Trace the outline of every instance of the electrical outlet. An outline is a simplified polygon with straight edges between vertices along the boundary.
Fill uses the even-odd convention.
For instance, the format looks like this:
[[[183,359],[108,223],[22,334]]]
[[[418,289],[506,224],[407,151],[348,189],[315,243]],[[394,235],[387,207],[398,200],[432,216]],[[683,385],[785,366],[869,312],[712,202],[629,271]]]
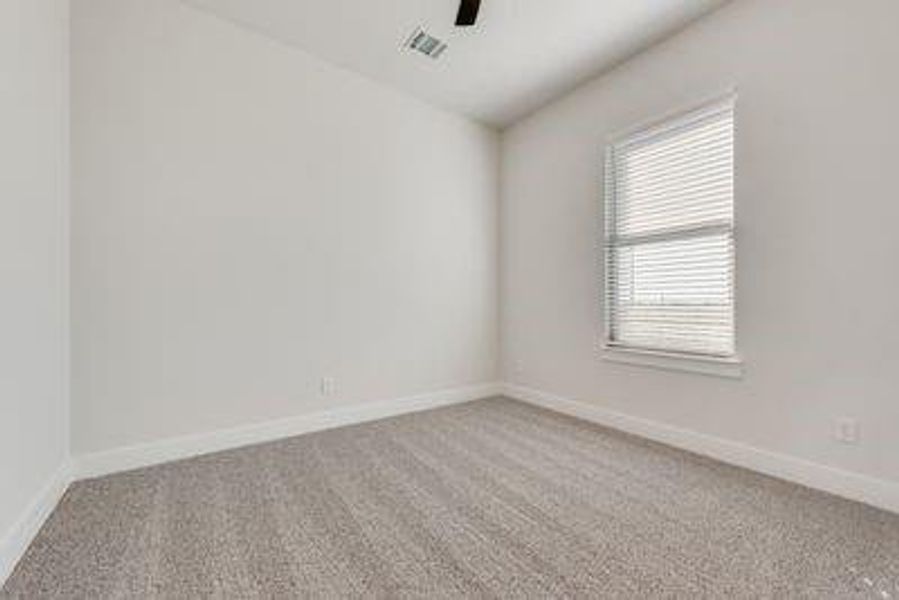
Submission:
[[[336,392],[336,382],[335,378],[326,376],[321,379],[321,384],[320,389],[322,396],[333,396]]]
[[[860,440],[860,428],[859,423],[856,419],[846,418],[840,418],[835,421],[834,430],[834,439],[840,443],[852,445],[858,444]]]

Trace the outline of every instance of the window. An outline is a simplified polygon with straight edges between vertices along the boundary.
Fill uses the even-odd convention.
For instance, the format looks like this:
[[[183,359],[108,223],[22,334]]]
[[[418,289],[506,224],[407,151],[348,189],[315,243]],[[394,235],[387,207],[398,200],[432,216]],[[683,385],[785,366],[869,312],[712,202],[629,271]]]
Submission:
[[[606,183],[606,346],[611,349],[639,350],[701,358],[734,359],[735,353],[734,277],[735,265],[734,230],[734,120],[735,98],[730,97],[615,141],[607,150]]]

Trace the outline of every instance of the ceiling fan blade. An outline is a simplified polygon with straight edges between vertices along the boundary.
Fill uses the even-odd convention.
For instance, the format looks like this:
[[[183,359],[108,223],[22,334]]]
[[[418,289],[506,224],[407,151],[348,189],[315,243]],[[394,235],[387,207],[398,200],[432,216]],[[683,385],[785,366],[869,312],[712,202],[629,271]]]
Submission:
[[[456,26],[471,26],[476,23],[481,2],[481,0],[461,0],[458,15],[456,21]]]

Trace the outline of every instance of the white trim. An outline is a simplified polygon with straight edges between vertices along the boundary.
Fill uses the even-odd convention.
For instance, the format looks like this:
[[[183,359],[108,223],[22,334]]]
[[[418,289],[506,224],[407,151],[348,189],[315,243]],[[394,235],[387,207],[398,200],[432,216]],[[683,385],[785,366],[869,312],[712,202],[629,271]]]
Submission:
[[[50,479],[44,487],[35,497],[16,523],[11,527],[5,538],[0,541],[0,588],[5,583],[43,525],[55,508],[70,484],[73,480],[73,472],[70,464],[67,460]]]
[[[743,366],[740,357],[722,357],[682,354],[667,352],[605,345],[603,352],[603,359],[611,362],[649,367],[666,370],[688,372],[734,379],[740,379],[743,375]]]
[[[642,120],[625,128],[616,131],[606,136],[606,145],[617,145],[629,138],[648,132],[664,131],[670,129],[666,125],[671,122],[684,120],[688,120],[692,117],[710,114],[728,107],[734,108],[739,97],[738,87],[734,85],[719,93],[709,95],[698,101],[682,105],[673,109]]]
[[[492,383],[451,389],[391,400],[366,403],[235,428],[167,439],[75,457],[76,479],[86,479],[216,452],[379,419],[481,399],[499,394],[502,388],[499,384]]]
[[[899,481],[881,479],[831,467],[791,456],[760,449],[744,444],[605,409],[597,406],[517,385],[504,384],[504,392],[506,396],[595,423],[646,438],[774,477],[890,511],[899,513]]]

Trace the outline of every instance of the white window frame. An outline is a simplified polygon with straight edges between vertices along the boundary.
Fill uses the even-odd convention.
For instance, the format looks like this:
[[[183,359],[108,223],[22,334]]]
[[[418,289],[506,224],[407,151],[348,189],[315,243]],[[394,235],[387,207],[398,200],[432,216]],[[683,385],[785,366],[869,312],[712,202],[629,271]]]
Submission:
[[[730,378],[741,378],[743,374],[743,359],[735,350],[733,355],[718,355],[634,347],[615,342],[611,338],[613,329],[611,308],[608,304],[610,276],[610,257],[608,256],[614,225],[609,219],[610,207],[614,204],[616,183],[612,167],[616,148],[647,135],[656,135],[667,128],[682,126],[693,115],[721,106],[730,105],[736,118],[737,91],[732,89],[726,93],[684,109],[669,113],[664,116],[612,136],[607,140],[604,156],[605,174],[603,239],[601,257],[603,276],[602,296],[603,314],[602,354],[604,359],[614,362],[668,370],[683,371]],[[734,329],[733,333],[735,348],[737,341],[737,321],[736,274],[737,263],[736,234],[736,196],[734,202],[734,217],[730,230],[733,241],[734,253],[732,275]],[[734,153],[738,142],[734,139]]]

